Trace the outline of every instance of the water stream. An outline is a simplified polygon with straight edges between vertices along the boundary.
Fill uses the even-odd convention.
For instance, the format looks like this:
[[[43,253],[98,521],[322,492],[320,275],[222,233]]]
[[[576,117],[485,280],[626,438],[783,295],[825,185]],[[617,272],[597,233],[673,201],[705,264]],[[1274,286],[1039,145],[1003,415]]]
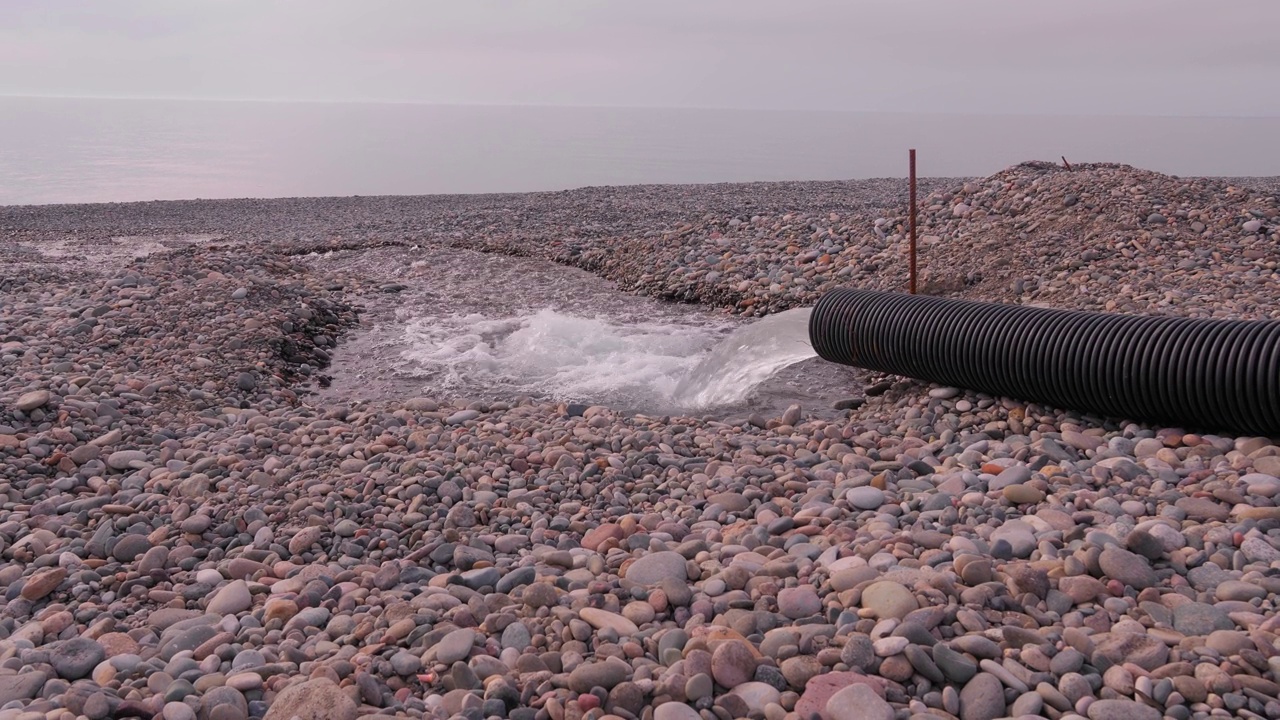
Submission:
[[[678,384],[672,394],[675,401],[689,408],[707,408],[737,405],[745,401],[756,388],[785,368],[816,356],[808,336],[808,324],[811,308],[797,308],[760,319],[736,330],[712,348]]]
[[[832,402],[856,395],[853,371],[817,359],[808,341],[808,309],[795,309],[761,319],[743,319],[701,306],[672,304],[619,291],[613,284],[594,275],[552,263],[442,248],[412,250],[388,248],[371,251],[327,254],[310,259],[330,270],[354,269],[409,287],[400,294],[371,297],[362,332],[344,342],[335,356],[333,385],[322,393],[330,399],[348,401],[421,395],[468,400],[511,400],[522,396],[605,405],[632,412],[725,416],[754,412],[775,415],[796,401],[813,411],[831,411]]]
[[[786,367],[816,356],[807,338],[808,309],[792,310],[745,325],[724,334],[725,324],[707,325],[672,319],[649,321],[565,313],[547,307],[527,314],[496,319],[477,314],[416,317],[405,329],[404,359],[418,365],[419,376],[440,386],[460,388],[479,383],[510,394],[544,394],[563,399],[622,398],[645,405],[667,405],[693,411],[741,405],[762,384]]]

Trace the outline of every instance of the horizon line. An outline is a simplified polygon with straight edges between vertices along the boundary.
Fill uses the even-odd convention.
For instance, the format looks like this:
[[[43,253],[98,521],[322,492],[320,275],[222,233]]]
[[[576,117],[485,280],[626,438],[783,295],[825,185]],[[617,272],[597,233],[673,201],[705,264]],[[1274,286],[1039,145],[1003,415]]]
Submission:
[[[1231,119],[1254,120],[1280,119],[1280,115],[1252,114],[1237,115],[1219,114],[1128,113],[1071,113],[1040,111],[992,112],[925,110],[847,109],[825,107],[806,109],[750,106],[685,105],[626,105],[575,103],[563,104],[543,103],[455,102],[420,100],[289,98],[239,98],[149,95],[76,95],[9,93],[0,92],[0,99],[140,101],[232,103],[239,104],[386,105],[399,106],[570,109],[669,110],[797,113],[834,114],[999,117],[1154,118],[1193,119]]]

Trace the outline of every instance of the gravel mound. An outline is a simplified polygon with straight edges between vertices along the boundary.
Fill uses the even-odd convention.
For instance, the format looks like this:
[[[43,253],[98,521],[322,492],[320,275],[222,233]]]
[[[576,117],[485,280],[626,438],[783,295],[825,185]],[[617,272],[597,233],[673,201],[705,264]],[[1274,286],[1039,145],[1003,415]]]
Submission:
[[[1214,317],[1275,317],[1274,296],[1256,287],[1273,270],[1279,206],[1274,182],[1175,178],[1116,164],[1064,166],[1029,162],[985,179],[922,195],[918,225],[921,289],[928,294],[1082,309]],[[710,213],[659,232],[613,237],[565,237],[530,247],[521,237],[486,234],[461,238],[459,244],[498,252],[533,253],[600,272],[630,289],[666,298],[731,307],[744,314],[761,315],[813,302],[829,289],[843,285],[899,291],[907,286],[908,221],[903,206],[868,204],[845,213],[794,209],[775,213]]]

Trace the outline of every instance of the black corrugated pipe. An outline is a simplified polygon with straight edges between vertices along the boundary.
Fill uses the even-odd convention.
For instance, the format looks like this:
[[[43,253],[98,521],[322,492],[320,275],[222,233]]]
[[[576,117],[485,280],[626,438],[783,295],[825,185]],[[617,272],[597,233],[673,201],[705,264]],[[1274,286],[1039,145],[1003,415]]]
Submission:
[[[1113,417],[1272,436],[1280,434],[1280,321],[1243,321],[1139,316],[1060,310],[841,288],[827,293],[816,304],[809,323],[810,340],[819,356],[829,361],[1004,396]]]

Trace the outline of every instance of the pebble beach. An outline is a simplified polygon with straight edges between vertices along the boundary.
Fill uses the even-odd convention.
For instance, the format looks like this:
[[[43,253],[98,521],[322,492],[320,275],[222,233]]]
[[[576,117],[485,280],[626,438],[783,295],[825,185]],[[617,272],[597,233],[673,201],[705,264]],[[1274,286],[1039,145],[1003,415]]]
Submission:
[[[0,207],[0,720],[156,719],[780,720],[1280,718],[1280,448],[1273,439],[1107,418],[872,373],[822,407],[794,405],[779,413],[647,415],[565,399],[514,397],[496,401],[431,395],[333,398],[334,360],[367,320],[395,304],[409,281],[361,270],[361,253],[449,248],[559,263],[598,274],[626,292],[755,318],[811,304],[832,287],[906,288],[905,180],[617,187],[517,195],[245,200]],[[989,177],[921,181],[920,258],[922,292],[952,297],[1110,312],[1280,320],[1280,178],[1177,178],[1120,165],[1025,163]],[[449,293],[444,273],[418,281]]]

